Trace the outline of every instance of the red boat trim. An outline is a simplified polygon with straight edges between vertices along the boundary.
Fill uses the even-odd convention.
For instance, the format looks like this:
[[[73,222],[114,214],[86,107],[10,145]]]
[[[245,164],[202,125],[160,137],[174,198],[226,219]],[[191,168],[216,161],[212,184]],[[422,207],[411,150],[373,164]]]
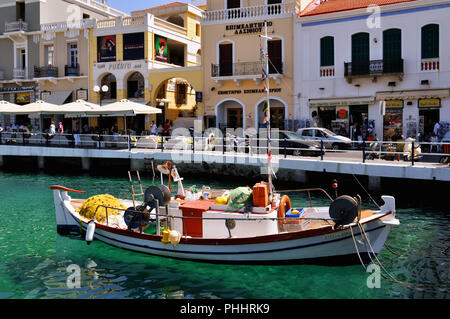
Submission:
[[[81,191],[72,189],[62,186],[56,185],[54,185],[49,188],[52,190],[59,190],[71,192],[76,193],[85,193],[85,191]]]
[[[233,245],[256,244],[281,241],[285,241],[323,235],[333,233],[338,233],[347,229],[340,229],[334,230],[330,224],[328,227],[323,227],[318,229],[314,229],[295,232],[270,235],[244,238],[224,238],[220,239],[200,238],[190,238],[182,237],[180,243],[181,244],[206,245]],[[146,240],[157,241],[161,241],[162,236],[138,233],[120,229],[114,228],[96,223],[97,228],[118,235]],[[391,214],[391,212],[387,213],[369,221],[360,224],[363,225]]]

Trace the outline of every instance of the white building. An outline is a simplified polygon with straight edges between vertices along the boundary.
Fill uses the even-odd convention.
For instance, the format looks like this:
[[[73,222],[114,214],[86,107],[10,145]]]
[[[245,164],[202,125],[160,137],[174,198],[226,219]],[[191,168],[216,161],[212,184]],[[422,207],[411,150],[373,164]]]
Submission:
[[[450,1],[438,0],[363,0],[359,1],[339,0],[314,0],[305,9],[295,23],[295,113],[297,127],[312,125],[312,116],[318,114],[319,125],[333,129],[337,132],[350,135],[350,126],[357,122],[363,123],[366,119],[374,125],[377,138],[386,140],[421,134],[421,140],[430,134],[435,121],[450,121],[450,42],[446,41],[450,27]]]

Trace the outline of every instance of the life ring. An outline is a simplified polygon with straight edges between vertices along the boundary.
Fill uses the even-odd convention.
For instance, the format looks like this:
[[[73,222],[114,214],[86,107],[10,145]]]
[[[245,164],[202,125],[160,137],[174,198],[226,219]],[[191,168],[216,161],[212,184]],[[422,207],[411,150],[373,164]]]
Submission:
[[[291,202],[289,196],[285,195],[281,197],[280,203],[278,209],[278,225],[281,226],[286,223],[285,216],[286,211],[289,211],[291,208]]]

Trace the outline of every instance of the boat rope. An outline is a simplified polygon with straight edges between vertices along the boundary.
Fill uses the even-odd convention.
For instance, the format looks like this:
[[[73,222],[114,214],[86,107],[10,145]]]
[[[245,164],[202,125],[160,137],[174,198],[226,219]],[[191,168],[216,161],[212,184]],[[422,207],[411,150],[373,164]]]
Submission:
[[[366,193],[375,205],[380,209],[381,209],[381,208],[378,203],[374,200],[370,194],[364,187],[356,177],[353,173],[352,175],[357,182]]]
[[[368,251],[368,255],[372,263],[377,266],[381,269],[386,273],[384,274],[380,271],[380,275],[384,280],[393,282],[399,284],[408,288],[423,291],[422,287],[436,287],[436,285],[429,285],[421,283],[412,284],[396,279],[393,275],[389,273],[378,258],[374,251],[366,232],[365,231],[359,221],[356,222],[360,230],[361,236],[364,240],[366,245],[368,245],[371,251]],[[349,226],[356,251],[360,260],[361,264],[366,271],[368,269],[363,262],[359,251],[357,247],[356,239],[353,232],[352,226]],[[448,285],[439,285],[439,287],[448,287]],[[372,259],[371,254],[375,257],[376,262]]]

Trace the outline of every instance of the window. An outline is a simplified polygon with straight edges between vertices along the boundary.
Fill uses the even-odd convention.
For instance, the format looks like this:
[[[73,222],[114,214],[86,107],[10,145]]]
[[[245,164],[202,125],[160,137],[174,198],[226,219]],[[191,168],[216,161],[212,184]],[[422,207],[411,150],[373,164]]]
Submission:
[[[330,36],[327,36],[320,39],[320,66],[334,66],[334,38]]]
[[[268,8],[268,14],[280,14],[281,12],[281,7],[280,5],[276,6],[274,5],[279,4],[283,3],[282,2],[282,0],[267,0],[267,5],[273,5],[269,7]]]
[[[176,104],[186,104],[187,96],[187,85],[183,83],[176,85]]]
[[[231,43],[226,43],[224,44],[220,44],[219,47],[219,75],[222,76],[231,76],[233,72],[233,44]]]
[[[352,35],[352,72],[351,70],[352,75],[365,75],[369,74],[370,55],[369,46],[369,33],[359,33]]]
[[[270,40],[272,41],[268,41],[268,45],[269,65],[269,74],[283,74],[282,52],[282,40]]]
[[[226,9],[240,8],[241,5],[240,0],[227,0],[227,7]]]
[[[399,29],[388,29],[390,30],[385,30],[383,33],[383,59],[386,60],[397,60],[401,59],[402,54],[401,53],[401,30]]]
[[[196,36],[199,37],[201,36],[201,25],[197,23],[196,26]]]
[[[309,137],[313,137],[313,131],[311,130],[305,130],[302,132],[302,136],[307,138]]]
[[[435,24],[430,24],[422,27],[422,59],[437,58],[439,57],[439,25]]]
[[[16,19],[24,21],[25,19],[25,3],[23,2],[17,2],[16,5]]]
[[[26,53],[25,49],[18,49],[17,53],[18,55],[17,65],[16,67],[23,70],[26,68]]]
[[[49,66],[53,66],[55,61],[54,60],[54,46],[52,45],[45,47],[46,65]]]
[[[71,67],[76,67],[78,63],[78,50],[76,42],[75,44],[69,44],[68,47],[68,65]]]

